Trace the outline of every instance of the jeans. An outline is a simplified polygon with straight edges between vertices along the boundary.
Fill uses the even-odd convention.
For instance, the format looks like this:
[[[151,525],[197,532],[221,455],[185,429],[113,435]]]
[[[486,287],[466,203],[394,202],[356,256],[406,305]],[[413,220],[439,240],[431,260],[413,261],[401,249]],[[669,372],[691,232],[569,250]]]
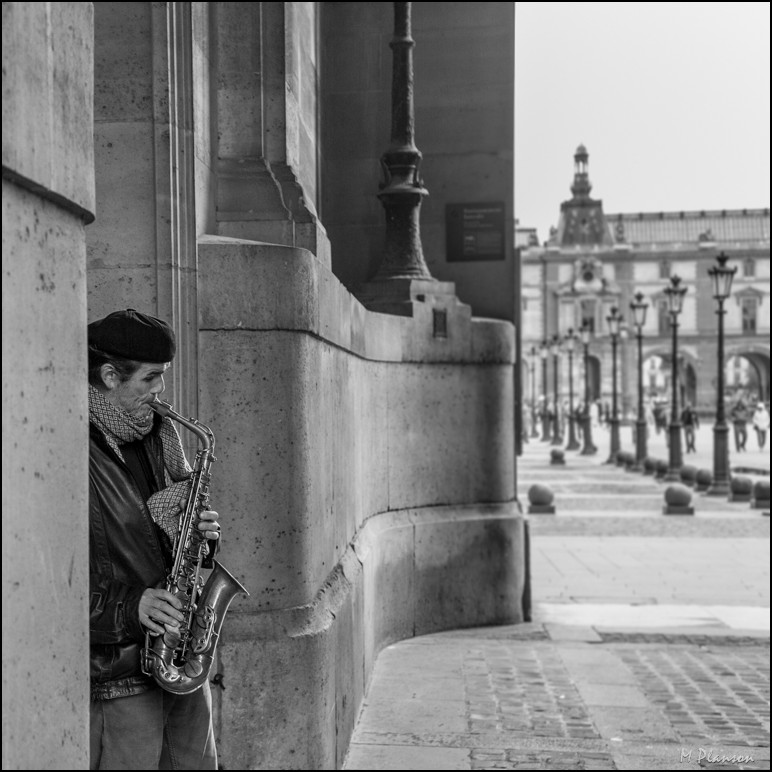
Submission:
[[[695,431],[694,427],[690,426],[684,426],[684,433],[686,448],[686,452],[696,452],[695,441]]]
[[[745,446],[747,441],[747,427],[745,423],[734,423],[735,445],[737,451],[745,450]]]
[[[188,695],[175,695],[158,688],[132,696],[91,702],[90,731],[90,769],[122,769],[147,770],[168,769],[217,770],[217,756],[211,719],[211,694],[207,682],[202,688]]]

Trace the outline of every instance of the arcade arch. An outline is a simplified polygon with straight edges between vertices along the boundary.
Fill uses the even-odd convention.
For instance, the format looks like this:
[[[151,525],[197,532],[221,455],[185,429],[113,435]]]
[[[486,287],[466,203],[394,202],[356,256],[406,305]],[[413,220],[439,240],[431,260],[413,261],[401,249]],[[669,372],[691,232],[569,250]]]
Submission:
[[[738,346],[730,349],[727,353],[725,365],[725,395],[727,402],[731,403],[741,398],[750,401],[763,401],[768,404],[770,400],[770,391],[769,380],[770,362],[769,351],[756,346],[750,347],[742,347]]]
[[[647,354],[643,361],[643,382],[645,398],[653,402],[665,403],[670,401],[672,394],[672,354],[658,351]],[[688,353],[678,357],[678,399],[681,406],[687,403],[697,405],[697,378],[695,365]]]

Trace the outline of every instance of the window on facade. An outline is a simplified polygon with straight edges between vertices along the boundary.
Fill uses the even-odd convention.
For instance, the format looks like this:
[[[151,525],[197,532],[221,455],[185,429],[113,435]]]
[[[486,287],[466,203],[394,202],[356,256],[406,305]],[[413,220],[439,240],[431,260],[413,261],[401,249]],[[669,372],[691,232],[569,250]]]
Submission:
[[[741,302],[742,314],[742,327],[743,333],[755,334],[757,329],[757,298],[743,298]]]
[[[657,300],[658,322],[658,331],[660,336],[670,335],[671,331],[671,318],[668,309],[668,303],[666,299]]]
[[[595,332],[595,300],[582,300],[580,309],[581,317],[581,323],[580,328],[586,326],[593,335]]]
[[[659,275],[660,279],[669,279],[671,275],[671,263],[667,260],[662,260],[659,264]]]
[[[753,258],[746,258],[743,262],[743,277],[755,277],[755,262]]]

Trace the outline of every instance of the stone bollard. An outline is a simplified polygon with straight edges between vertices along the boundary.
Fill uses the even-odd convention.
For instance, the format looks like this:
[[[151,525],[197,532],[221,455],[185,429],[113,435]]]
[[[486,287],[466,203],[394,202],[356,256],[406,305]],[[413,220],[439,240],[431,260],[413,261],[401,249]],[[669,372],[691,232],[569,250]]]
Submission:
[[[622,465],[627,472],[632,471],[632,468],[635,464],[635,454],[628,451],[626,451],[621,454]]]
[[[731,476],[729,501],[734,502],[751,502],[752,482],[750,478],[742,476]]]
[[[615,455],[615,462],[616,466],[624,466],[625,464],[624,458],[625,452],[621,450],[618,450]]]
[[[656,474],[656,468],[657,460],[647,456],[644,460],[644,469],[643,474],[645,475],[652,476]]]
[[[554,498],[554,494],[548,486],[540,484],[533,484],[528,491],[529,505],[528,514],[555,514]]]
[[[696,484],[696,476],[698,471],[696,467],[691,465],[683,465],[680,470],[680,477],[683,484],[691,488],[694,488]]]
[[[663,508],[663,514],[670,515],[694,515],[694,508],[690,505],[692,496],[691,490],[686,485],[675,483],[667,487],[664,495],[666,504]]]
[[[695,480],[695,490],[699,492],[707,491],[713,483],[713,475],[711,470],[707,469],[698,469]]]
[[[551,450],[551,465],[565,465],[565,454],[563,450],[558,448]]]
[[[758,480],[753,486],[753,497],[751,503],[751,508],[756,509],[768,509],[770,506],[770,484],[769,480]]]
[[[669,468],[668,462],[663,460],[656,460],[656,479],[661,480],[665,477]]]

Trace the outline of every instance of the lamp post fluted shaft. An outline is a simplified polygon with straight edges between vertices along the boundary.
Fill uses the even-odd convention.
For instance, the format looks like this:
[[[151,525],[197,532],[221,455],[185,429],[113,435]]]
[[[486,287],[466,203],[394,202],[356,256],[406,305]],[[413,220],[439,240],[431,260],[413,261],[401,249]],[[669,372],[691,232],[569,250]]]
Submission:
[[[633,471],[642,471],[647,453],[647,425],[644,408],[643,387],[643,348],[642,344],[643,336],[642,329],[639,325],[637,330],[638,366],[638,413],[636,423],[636,456],[635,463],[633,467]]]
[[[732,283],[737,267],[729,268],[727,264],[729,257],[723,250],[716,258],[716,265],[709,269],[708,273],[713,283],[713,296],[718,302],[718,365],[716,419],[714,427],[714,447],[713,482],[706,494],[716,496],[728,495],[730,488],[730,481],[728,428],[725,412],[724,385],[725,368],[724,355],[724,302],[730,296]]]
[[[619,421],[617,391],[617,348],[618,336],[613,333],[611,337],[612,349],[612,414],[610,420],[610,454],[607,463],[616,463],[617,458],[617,454],[620,449]]]
[[[678,370],[677,339],[678,323],[676,314],[671,312],[672,342],[672,378],[671,417],[669,428],[669,456],[668,471],[663,479],[667,482],[680,481],[680,470],[682,465],[681,432],[682,426],[680,420],[678,398]]]
[[[532,357],[529,365],[531,380],[531,430],[530,437],[538,437],[536,402],[536,382],[535,373],[536,369],[535,354],[535,350],[532,348]]]
[[[724,298],[719,298],[718,321],[718,366],[716,419],[713,429],[714,433],[713,462],[713,481],[706,494],[713,496],[726,496],[730,493],[729,463],[728,426],[725,413],[724,386],[724,319],[725,311],[723,306]]]
[[[585,406],[583,418],[584,423],[583,436],[583,446],[580,455],[594,455],[597,451],[597,447],[593,444],[592,437],[592,419],[590,403],[589,364],[589,340],[583,340],[584,385],[584,402]]]
[[[562,445],[562,437],[560,429],[560,418],[559,403],[558,380],[559,357],[556,346],[553,355],[553,393],[554,397],[553,406],[553,429],[551,445]]]
[[[569,433],[568,441],[566,449],[571,450],[576,450],[581,447],[576,437],[575,425],[574,408],[573,381],[573,348],[568,348],[568,355],[569,392],[569,417],[568,421]]]
[[[549,423],[548,398],[548,367],[546,354],[542,354],[542,383],[543,403],[541,416],[542,422],[542,432],[541,441],[546,442],[550,440],[549,432],[550,428]]]
[[[381,264],[374,281],[407,278],[433,279],[424,261],[420,233],[420,208],[422,200],[427,194],[419,174],[422,155],[415,145],[413,53],[414,42],[411,32],[411,2],[394,2],[394,36],[389,44],[393,52],[391,142],[389,148],[382,156],[381,163],[385,178],[378,194],[386,212],[386,238]]]

